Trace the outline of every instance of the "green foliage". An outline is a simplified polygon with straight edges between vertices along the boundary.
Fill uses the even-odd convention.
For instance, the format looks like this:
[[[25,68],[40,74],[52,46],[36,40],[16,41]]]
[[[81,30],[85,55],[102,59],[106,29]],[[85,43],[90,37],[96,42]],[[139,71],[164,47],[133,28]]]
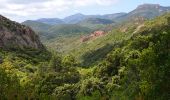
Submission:
[[[83,96],[76,98],[79,100],[101,100],[102,98],[100,92],[96,90],[97,91],[91,92],[93,93],[89,96]]]
[[[49,32],[60,36],[61,34],[61,36],[64,35],[71,35],[83,33],[87,33],[91,32],[91,29],[87,28],[88,27],[84,27],[74,24],[76,25],[72,24],[70,25],[64,24],[66,25],[58,25],[54,26],[49,29]]]
[[[34,30],[39,31],[37,32],[42,32],[42,31],[46,32],[51,26],[51,25],[39,22],[35,21],[31,21],[29,20],[22,23],[23,24],[29,26]],[[45,34],[44,33],[44,35],[45,35]]]
[[[49,63],[49,67],[50,67],[56,71],[60,72],[58,71],[60,71],[62,66],[61,65],[62,61],[61,57],[56,54],[54,54],[51,58],[51,59]]]
[[[72,51],[72,55],[67,55],[61,56],[57,53],[51,53],[47,51],[41,51],[33,50],[28,49],[24,51],[22,50],[8,51],[0,50],[0,99],[9,99],[13,98],[20,99],[34,99],[55,100],[56,98],[59,100],[106,100],[110,99],[117,100],[169,100],[170,95],[170,78],[169,80],[170,72],[170,30],[169,32],[170,25],[169,21],[170,15],[168,14],[147,22],[137,32],[136,29],[130,28],[127,33],[125,33],[115,30],[111,32],[105,36],[92,41],[86,43],[82,43],[82,45],[76,45],[77,49]],[[84,55],[84,62],[94,63],[90,65],[92,66],[84,67],[79,65],[77,60],[79,55],[77,54]],[[107,43],[114,45],[112,46],[102,48]],[[86,53],[90,50],[94,52]],[[136,32],[134,33],[130,33],[131,31]],[[96,61],[90,61],[92,60],[98,60]],[[75,58],[73,57],[78,56]]]
[[[27,22],[23,22],[23,24],[29,26],[40,35],[40,38],[45,42],[51,42],[48,40],[55,39],[59,39],[60,36],[60,38],[63,37],[75,36],[78,35],[87,34],[93,31],[91,30],[93,29],[91,29],[87,27],[75,24],[68,24],[54,25],[50,25],[43,23],[35,21],[25,21]]]
[[[135,51],[134,50],[129,52],[126,57],[125,61],[126,61],[125,65],[127,69],[126,69],[124,77],[122,80],[121,84],[123,84],[123,90],[119,89],[119,91],[125,91],[119,95],[119,98],[123,99],[125,97],[131,99],[144,99],[148,100],[152,99],[157,100],[164,100],[169,99],[169,89],[168,91],[169,86],[166,84],[169,84],[168,77],[167,79],[168,74],[169,64],[169,48],[170,48],[168,43],[170,43],[169,39],[168,39],[170,34],[168,29],[169,25],[166,24],[166,19],[165,21],[167,15],[161,17],[159,21],[157,20],[153,20],[154,23],[150,26],[149,25],[145,27],[147,29],[143,29],[141,33],[141,34],[137,34],[139,35],[133,38],[137,39],[137,41],[131,40],[131,44],[138,43],[137,44],[139,45],[135,45],[135,48],[131,45],[127,48],[131,49],[135,49]],[[145,42],[143,42],[139,44],[141,36],[146,39],[141,40]],[[147,43],[147,46],[143,46],[142,47],[143,43]],[[114,95],[114,99],[118,97]],[[159,22],[162,22],[161,27]],[[150,30],[147,30],[149,26]],[[136,48],[136,46],[140,48],[140,49]],[[158,26],[160,27],[158,29],[157,25]]]
[[[78,23],[79,25],[90,28],[90,29],[95,30],[100,29],[105,27],[109,24],[113,24],[114,22],[113,21],[108,19],[94,18],[88,18]]]
[[[62,62],[63,66],[69,67],[73,67],[76,66],[77,63],[74,57],[70,55],[67,55],[63,57]]]
[[[5,99],[20,99],[24,97],[22,94],[22,89],[19,85],[19,81],[17,77],[12,75],[13,74],[10,74],[6,73],[4,69],[1,67],[0,68],[0,99],[4,100]]]

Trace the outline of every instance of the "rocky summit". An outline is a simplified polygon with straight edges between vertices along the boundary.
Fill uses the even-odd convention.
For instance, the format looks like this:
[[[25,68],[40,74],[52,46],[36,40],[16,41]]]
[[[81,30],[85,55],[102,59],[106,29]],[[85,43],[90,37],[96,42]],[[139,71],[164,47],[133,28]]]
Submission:
[[[24,25],[22,25],[16,22],[14,22],[0,15],[0,48],[7,49],[22,49],[26,48],[37,49],[44,49],[44,47],[40,41],[38,35],[30,28]]]

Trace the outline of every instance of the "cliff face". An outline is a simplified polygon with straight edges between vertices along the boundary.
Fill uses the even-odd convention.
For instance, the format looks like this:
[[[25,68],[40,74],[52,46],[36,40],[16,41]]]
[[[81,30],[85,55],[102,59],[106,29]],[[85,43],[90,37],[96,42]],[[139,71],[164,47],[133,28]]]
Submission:
[[[28,27],[15,22],[11,21],[8,19],[0,15],[0,48],[10,49],[11,48],[23,49],[25,48],[40,49],[44,49],[44,47],[40,41],[38,35],[36,34],[35,33],[32,29]]]

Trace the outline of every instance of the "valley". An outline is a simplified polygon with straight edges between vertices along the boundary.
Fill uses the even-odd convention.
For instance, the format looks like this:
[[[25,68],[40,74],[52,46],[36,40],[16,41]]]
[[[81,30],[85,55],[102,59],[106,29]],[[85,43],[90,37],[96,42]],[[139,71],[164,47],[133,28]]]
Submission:
[[[128,13],[123,12],[119,13],[99,15],[85,15],[80,13],[62,18],[42,18],[35,20],[27,20],[21,23],[13,21],[1,15],[0,16],[0,100],[170,100],[170,80],[169,78],[170,72],[170,7],[166,7],[155,4],[143,4]]]

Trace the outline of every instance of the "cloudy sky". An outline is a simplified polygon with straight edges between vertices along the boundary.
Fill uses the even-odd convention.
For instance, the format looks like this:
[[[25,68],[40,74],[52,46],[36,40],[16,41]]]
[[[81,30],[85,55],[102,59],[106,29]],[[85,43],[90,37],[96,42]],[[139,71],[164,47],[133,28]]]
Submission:
[[[0,14],[9,18],[16,21],[21,22],[25,20],[31,19],[46,18],[63,18],[69,15],[71,15],[77,13],[81,13],[89,15],[90,14],[106,14],[122,12],[128,12],[134,9],[139,5],[144,3],[148,3],[159,4],[163,6],[170,6],[170,0],[0,0]]]

